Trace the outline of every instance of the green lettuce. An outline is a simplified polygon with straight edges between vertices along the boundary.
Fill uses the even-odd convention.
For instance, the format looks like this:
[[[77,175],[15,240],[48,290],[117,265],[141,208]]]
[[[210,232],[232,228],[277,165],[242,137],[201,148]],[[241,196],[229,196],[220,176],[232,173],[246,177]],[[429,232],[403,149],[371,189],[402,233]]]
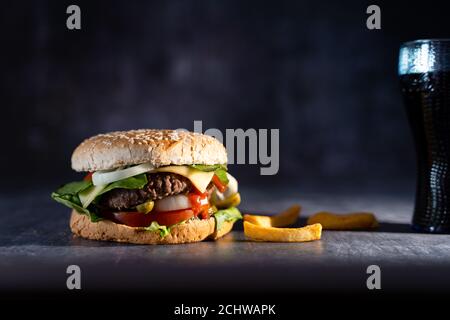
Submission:
[[[72,182],[65,185],[61,187],[57,190],[56,191],[57,194],[66,195],[76,195],[82,191],[88,188],[92,185],[92,181],[86,181],[82,181]]]
[[[148,182],[147,177],[145,173],[139,175],[114,182],[107,185],[99,194],[99,196],[107,192],[117,188],[130,189],[142,189]]]
[[[96,213],[95,206],[88,206],[88,208],[83,208],[82,204],[79,197],[80,192],[82,192],[93,186],[92,181],[80,181],[69,183],[61,187],[50,195],[56,201],[66,206],[75,210],[79,213],[88,215],[91,219],[92,222],[96,222],[102,219]],[[109,184],[100,192],[98,194],[94,202],[98,199],[99,196],[116,188],[133,189],[141,189],[148,183],[146,174],[141,174],[136,176],[117,181]]]
[[[78,196],[62,195],[58,194],[54,191],[51,195],[51,196],[54,200],[60,203],[81,213],[87,214],[91,213],[87,209],[83,208],[79,202]]]
[[[223,222],[233,222],[242,219],[242,215],[238,209],[234,207],[231,207],[226,209],[220,210],[214,213],[213,215],[216,221],[216,226],[215,231],[219,231],[223,226]],[[153,221],[150,226],[143,228],[147,231],[154,232],[159,232],[161,239],[170,234],[171,228],[184,223],[188,220],[185,220],[173,225],[168,227],[163,225],[159,225],[156,221]]]
[[[153,221],[150,226],[143,228],[147,231],[155,232],[159,232],[161,238],[163,238],[168,235],[170,234],[170,228],[166,227],[168,226],[163,226],[159,225],[156,221]]]
[[[191,167],[201,171],[209,172],[214,171],[215,174],[223,184],[228,184],[229,181],[227,175],[226,176],[227,170],[227,166],[223,164],[211,165],[207,165],[198,164],[194,165],[189,166]]]
[[[82,214],[87,214],[93,223],[102,219],[94,212],[88,209],[83,207],[79,198],[79,193],[87,189],[92,186],[92,181],[80,181],[78,182],[72,182],[65,185],[61,187],[51,194],[51,197],[56,201],[68,207],[73,209]]]
[[[234,207],[229,208],[217,211],[214,215],[215,221],[216,219],[216,231],[219,231],[222,227],[224,222],[233,222],[242,219],[242,215],[238,209]]]
[[[227,185],[229,182],[229,180],[227,176],[227,172],[225,170],[221,169],[216,169],[214,172],[215,174],[223,184]]]
[[[207,165],[200,164],[196,164],[194,165],[190,165],[190,167],[194,168],[201,171],[209,172],[214,171],[218,169],[221,169],[227,171],[227,167],[225,164]]]
[[[233,222],[242,219],[242,215],[238,209],[234,207],[231,207],[226,209],[220,210],[213,214],[216,221],[216,231],[218,231],[222,228],[225,221],[229,222]],[[143,228],[147,231],[154,232],[159,232],[161,239],[170,234],[171,228],[184,223],[188,220],[184,220],[176,224],[169,226],[160,225],[155,221],[152,222],[150,226]]]

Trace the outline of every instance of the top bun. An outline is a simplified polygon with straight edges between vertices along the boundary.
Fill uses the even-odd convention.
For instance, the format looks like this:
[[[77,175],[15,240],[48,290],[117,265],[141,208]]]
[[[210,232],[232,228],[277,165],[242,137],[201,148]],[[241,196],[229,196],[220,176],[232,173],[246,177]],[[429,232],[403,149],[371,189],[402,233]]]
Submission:
[[[73,169],[77,171],[93,171],[115,169],[123,166],[139,164],[149,162],[154,166],[203,164],[208,165],[227,163],[227,155],[225,147],[215,138],[203,134],[177,130],[140,129],[138,130],[115,132],[100,134],[85,140],[73,152],[71,161]]]

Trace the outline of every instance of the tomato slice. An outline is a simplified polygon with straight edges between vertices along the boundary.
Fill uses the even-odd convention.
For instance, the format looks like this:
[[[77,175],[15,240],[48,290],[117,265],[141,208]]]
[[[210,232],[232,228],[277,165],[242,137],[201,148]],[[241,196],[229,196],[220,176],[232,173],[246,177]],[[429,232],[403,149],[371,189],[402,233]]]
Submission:
[[[124,224],[131,227],[146,227],[150,225],[153,220],[151,217],[151,214],[146,214],[138,212],[126,212],[123,211],[119,212],[114,212],[108,213],[103,215],[113,221],[122,224]]]
[[[85,181],[92,181],[92,178],[93,172],[89,172],[83,179]]]
[[[189,219],[194,216],[194,212],[190,209],[183,209],[185,210],[180,210],[161,212],[151,212],[147,214],[142,213],[138,212],[112,212],[103,214],[105,217],[118,223],[124,224],[131,227],[146,227],[150,225],[154,220],[160,225],[170,226]]]
[[[227,186],[228,185],[223,184],[220,179],[219,179],[217,175],[214,175],[212,179],[213,184],[215,185],[218,190],[222,193],[226,190]]]
[[[192,218],[194,216],[194,212],[190,209],[182,209],[184,210],[180,210],[161,212],[152,212],[148,215],[152,215],[154,219],[155,220],[152,220],[157,222],[161,225],[170,226]]]

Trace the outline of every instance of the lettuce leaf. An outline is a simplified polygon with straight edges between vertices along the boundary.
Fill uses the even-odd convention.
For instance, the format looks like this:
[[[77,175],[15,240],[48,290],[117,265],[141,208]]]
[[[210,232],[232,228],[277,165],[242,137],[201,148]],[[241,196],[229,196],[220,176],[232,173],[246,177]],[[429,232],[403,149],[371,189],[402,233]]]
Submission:
[[[216,169],[214,172],[215,174],[223,184],[227,185],[229,182],[229,180],[227,176],[227,172],[225,170],[221,169]]]
[[[148,183],[147,176],[145,173],[139,175],[131,177],[111,183],[106,186],[98,195],[99,196],[103,194],[116,188],[131,189],[141,189]]]
[[[75,196],[67,195],[61,195],[55,192],[54,191],[51,195],[51,196],[54,200],[70,208],[74,209],[80,213],[89,214],[89,210],[86,209],[81,206],[81,202],[79,205],[77,199]]]
[[[64,185],[57,190],[56,191],[57,194],[64,195],[76,195],[80,192],[88,188],[92,185],[92,181],[86,181],[82,181],[72,182],[65,185]]]
[[[51,196],[54,200],[70,208],[75,210],[79,213],[81,214],[85,214],[89,216],[92,222],[96,222],[102,219],[98,216],[94,211],[90,210],[87,208],[83,208],[81,203],[77,194],[74,195],[69,193],[63,194],[58,193],[58,191],[61,191],[61,188],[51,194]],[[66,190],[65,188],[63,191]]]
[[[194,168],[201,171],[209,172],[214,171],[218,169],[221,169],[227,171],[227,166],[224,164],[210,165],[196,164],[194,165],[190,165],[190,167]]]
[[[207,165],[198,164],[194,165],[190,165],[190,167],[194,168],[201,171],[209,172],[214,171],[215,174],[223,184],[227,185],[229,181],[227,175],[226,176],[227,170],[227,166],[223,164],[211,165]]]
[[[219,231],[222,227],[224,222],[233,222],[243,218],[239,210],[235,207],[231,207],[229,208],[217,211],[214,215],[213,215],[216,221],[216,231]]]
[[[147,231],[155,232],[159,232],[161,238],[163,238],[169,234],[170,234],[170,228],[166,227],[168,226],[163,226],[159,225],[156,221],[153,221],[150,226],[143,228]]]
[[[92,181],[84,181],[73,182],[66,184],[51,194],[51,197],[56,201],[66,206],[75,210],[79,213],[88,215],[91,219],[92,222],[96,222],[102,219],[95,213],[95,206],[87,206],[89,207],[84,209],[79,197],[79,193],[93,187]],[[108,184],[102,191],[97,194],[96,200],[101,195],[115,188],[136,189],[141,189],[148,183],[146,174],[142,174]]]
[[[80,213],[90,216],[92,221],[91,213],[88,209],[84,209],[78,196],[79,193],[87,189],[92,186],[92,181],[84,181],[72,182],[67,184],[61,187],[51,194],[51,197],[56,201],[66,206],[75,210]]]
[[[152,222],[150,226],[143,228],[147,231],[155,232],[159,231],[160,233],[160,237],[163,238],[168,235],[170,234],[171,228],[185,223],[185,222],[189,220],[184,220],[177,223],[168,227],[163,225],[162,226],[160,225],[155,221]]]

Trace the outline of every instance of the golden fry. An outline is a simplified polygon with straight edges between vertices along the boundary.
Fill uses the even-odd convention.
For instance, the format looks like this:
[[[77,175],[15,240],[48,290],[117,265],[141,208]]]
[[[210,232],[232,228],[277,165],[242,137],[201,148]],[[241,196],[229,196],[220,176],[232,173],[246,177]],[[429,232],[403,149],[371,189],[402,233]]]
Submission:
[[[315,224],[307,226],[300,228],[285,228],[265,227],[245,221],[244,222],[244,233],[246,237],[252,240],[260,241],[281,242],[303,242],[317,240],[321,239],[321,234],[322,228],[321,224]]]
[[[291,207],[279,214],[271,217],[271,226],[274,227],[282,227],[290,225],[295,224],[298,219],[301,210],[301,206],[297,205],[296,205],[291,206]]]
[[[318,212],[310,217],[307,222],[308,225],[319,223],[323,226],[323,229],[338,230],[356,230],[369,229],[378,227],[378,222],[376,218],[373,213],[365,212],[361,212],[345,214],[337,214],[329,212]]]
[[[250,223],[264,227],[272,227],[272,219],[270,216],[266,216],[254,215],[244,214],[244,221],[246,221]]]
[[[244,220],[257,225],[265,227],[282,227],[294,224],[298,219],[301,208],[299,205],[294,205],[279,214],[271,216],[252,215],[244,214]]]

